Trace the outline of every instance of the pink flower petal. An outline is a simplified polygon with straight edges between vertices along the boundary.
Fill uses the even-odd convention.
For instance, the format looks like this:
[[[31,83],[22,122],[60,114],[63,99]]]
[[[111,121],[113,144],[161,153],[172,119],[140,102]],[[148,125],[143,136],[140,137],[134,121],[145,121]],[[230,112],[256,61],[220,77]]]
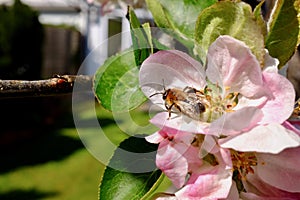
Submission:
[[[201,89],[206,85],[205,74],[204,70],[202,66],[199,62],[195,60],[185,53],[175,50],[168,50],[166,51],[160,51],[148,57],[143,63],[140,69],[139,78],[141,88],[144,93],[148,97],[158,92],[163,92],[165,86],[166,89],[172,88],[176,88],[183,89],[187,86],[196,88]],[[160,95],[156,95],[150,98],[155,103],[159,102],[158,100],[162,101],[162,97]]]
[[[232,182],[232,174],[229,170],[225,170],[221,167],[214,167],[213,170],[203,174],[197,174],[194,176],[198,176],[194,183],[189,183],[180,190],[174,194],[178,197],[178,199],[200,200],[215,199],[226,198],[229,194]]]
[[[234,108],[234,110],[238,110],[243,108],[246,107],[262,107],[268,99],[269,98],[265,95],[266,96],[262,96],[254,99],[252,98],[248,98],[244,96],[242,96],[238,99],[238,103]]]
[[[269,96],[268,94],[268,99],[265,104],[261,107],[262,112],[264,113],[264,117],[262,121],[260,122],[261,124],[274,123],[282,123],[289,118],[289,117],[293,111],[294,106],[295,92],[292,84],[284,77],[278,74],[274,73],[270,73],[264,72],[263,75],[265,85],[270,91]]]
[[[210,47],[208,51],[207,60],[207,69],[206,73],[209,80],[213,83],[221,85],[224,88],[229,88],[228,92],[238,92],[247,97],[252,97],[257,95],[257,92],[262,90],[262,86],[263,84],[260,66],[255,56],[251,52],[248,46],[247,47],[244,43],[229,36],[219,36],[216,40]]]
[[[217,142],[215,136],[209,135],[205,135],[204,140],[200,146],[199,152],[199,156],[201,159],[208,155],[210,153],[214,154],[215,153],[220,151],[220,150],[217,145]]]
[[[285,191],[292,192],[296,192],[300,193],[300,158],[299,160],[300,152],[300,147],[294,148],[287,149],[278,154],[258,154],[257,157],[258,161],[257,172],[258,176],[265,182],[275,187]],[[300,194],[297,195],[300,197]]]
[[[292,200],[288,198],[289,199],[283,199],[279,197],[276,198],[272,197],[259,196],[253,193],[247,192],[241,192],[241,196],[240,194],[242,200]]]
[[[239,191],[238,193],[237,187],[235,182],[232,182],[232,183],[229,194],[226,198],[227,199],[220,199],[223,200],[240,200],[239,195]]]
[[[239,135],[232,137],[228,137],[224,139],[219,140],[221,147],[226,148],[230,148],[234,149],[238,151],[247,152],[255,152],[274,153],[278,153],[287,148],[300,146],[300,137],[292,131],[289,130],[278,124],[270,124],[265,126],[259,126],[255,127],[249,131]]]
[[[219,135],[227,136],[234,135],[241,132],[249,129],[255,126],[257,123],[262,117],[262,113],[258,108],[252,107],[245,107],[240,109],[233,112],[226,113],[218,119],[212,122],[208,130],[208,134],[221,136]]]
[[[187,159],[183,156],[183,152],[179,152],[176,148],[172,147],[172,145],[166,145],[162,148],[159,148],[156,157],[156,164],[158,168],[162,170],[167,177],[171,180],[175,187],[179,188],[182,187],[185,182],[185,179],[188,172],[188,163]],[[186,146],[182,146],[184,152],[185,151],[186,151],[188,147]],[[177,144],[177,148],[179,147]]]
[[[184,132],[169,128],[165,128],[161,130],[160,129],[159,134],[165,139],[160,142],[156,158],[156,164],[159,169],[161,169],[172,182],[178,188],[182,187],[185,182],[188,171],[193,166],[199,167],[202,163],[198,156],[198,148],[191,145],[194,138],[194,134]]]
[[[158,133],[160,132],[155,132],[155,133],[144,138],[147,140],[145,141],[149,141],[147,142],[157,144],[164,140],[164,136],[163,138],[161,134]]]
[[[171,118],[169,120],[169,114],[166,112],[162,112],[157,114],[149,121],[153,124],[162,129],[162,128],[167,127],[186,132],[195,133],[204,133],[204,129],[209,126],[209,123],[201,122],[202,121],[197,121],[190,119],[184,119],[188,117],[186,117],[182,115],[178,115],[172,114]]]
[[[179,199],[175,196],[163,196],[155,198],[155,200],[177,200]]]
[[[244,181],[243,184],[247,192],[243,192],[241,193],[241,197],[246,200],[291,200],[295,199],[295,200],[300,198],[300,193],[293,193],[282,190],[279,189],[268,184],[262,180],[255,174],[248,174],[247,177],[247,181]],[[274,176],[278,176],[277,174]]]

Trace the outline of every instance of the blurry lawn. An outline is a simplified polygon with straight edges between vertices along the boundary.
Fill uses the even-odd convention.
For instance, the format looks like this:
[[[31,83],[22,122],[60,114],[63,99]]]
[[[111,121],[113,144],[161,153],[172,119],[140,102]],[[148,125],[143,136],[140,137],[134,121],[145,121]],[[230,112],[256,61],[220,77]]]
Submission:
[[[73,127],[64,127],[59,129],[38,138],[28,143],[24,142],[13,149],[9,149],[9,151],[0,153],[1,160],[0,169],[0,200],[33,200],[37,199],[54,200],[94,200],[98,199],[98,188],[104,168],[103,164],[94,157],[84,146],[77,133],[77,129]],[[101,108],[100,106],[96,106],[96,112],[88,106],[84,104],[78,107],[82,121],[82,127],[77,127],[80,133],[80,137],[88,144],[88,149],[96,152],[100,147],[100,152],[110,158],[112,152],[105,152],[106,145],[102,138],[109,138],[112,144],[117,144],[131,135],[138,134],[151,134],[157,129],[148,123],[149,116],[142,111],[135,111],[125,114],[119,114],[115,116]],[[99,139],[99,127],[95,127],[91,122],[95,115],[104,133]],[[70,120],[70,115],[66,120]]]
[[[63,199],[66,200],[83,199],[92,200],[97,199],[98,193],[98,186],[101,172],[103,168],[100,162],[90,155],[88,151],[84,148],[80,148],[64,159],[56,161],[50,161],[43,164],[24,166],[0,175],[0,199],[3,200],[9,199],[14,200],[23,200],[28,199],[32,200],[36,199],[59,200]],[[79,140],[76,129],[72,128],[73,129],[61,129],[59,134],[78,140]],[[28,155],[29,157],[33,155]]]

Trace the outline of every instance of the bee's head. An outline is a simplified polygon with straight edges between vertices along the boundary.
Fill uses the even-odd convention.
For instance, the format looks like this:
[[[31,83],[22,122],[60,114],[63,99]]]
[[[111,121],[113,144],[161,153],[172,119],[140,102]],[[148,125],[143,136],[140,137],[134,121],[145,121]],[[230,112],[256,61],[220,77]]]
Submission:
[[[170,91],[170,89],[166,90],[165,90],[163,94],[162,92],[163,98],[163,100],[167,100],[166,99]]]

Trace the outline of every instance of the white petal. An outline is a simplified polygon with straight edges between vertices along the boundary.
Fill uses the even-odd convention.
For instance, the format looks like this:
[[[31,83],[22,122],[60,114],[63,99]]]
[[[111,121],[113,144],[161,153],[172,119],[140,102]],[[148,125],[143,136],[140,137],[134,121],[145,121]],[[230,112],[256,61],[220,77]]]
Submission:
[[[212,122],[211,126],[209,127],[208,134],[213,135],[219,135],[217,136],[223,135],[227,136],[236,134],[251,128],[262,118],[262,113],[258,108],[252,107],[245,107],[240,109],[233,112],[226,113],[218,119]]]
[[[226,148],[230,148],[234,149],[238,151],[247,152],[257,152],[272,153],[276,154],[287,148],[296,147],[300,145],[300,138],[298,135],[291,131],[278,124],[270,124],[265,126],[258,126],[249,131],[242,134],[220,140],[221,147]]]
[[[164,138],[158,133],[160,132],[155,132],[155,133],[146,137],[145,138],[147,142],[148,140],[148,142],[157,144],[161,142]]]
[[[209,123],[202,122],[190,119],[189,121],[188,121],[184,119],[183,120],[184,116],[172,114],[171,118],[169,120],[169,116],[167,112],[161,112],[154,116],[150,121],[153,124],[162,129],[163,127],[167,127],[172,128],[179,131],[183,131],[193,133],[202,133],[206,132],[204,131],[209,125]]]
[[[266,102],[261,108],[264,114],[264,118],[262,119],[261,124],[274,123],[278,123],[280,124],[287,120],[291,114],[294,108],[294,106],[295,92],[292,84],[284,77],[280,75],[275,73],[271,73],[263,72],[264,81],[265,83],[265,87],[269,89],[270,92],[268,96],[268,100]]]
[[[248,46],[244,43],[229,36],[219,36],[216,40],[209,48],[207,58],[207,71],[206,71],[208,79],[213,83],[217,84],[225,88],[229,88],[228,92],[238,92],[245,96],[250,97],[257,95],[257,91],[261,90],[263,84],[260,65],[255,56],[251,52]]]
[[[148,57],[143,63],[140,70],[139,77],[140,85],[142,90],[147,97],[156,93],[160,93],[164,91],[164,89],[176,88],[183,89],[188,86],[193,87],[197,89],[202,89],[206,84],[205,78],[205,74],[204,70],[202,66],[199,62],[195,60],[185,53],[175,50],[170,50],[166,51],[160,51]],[[162,102],[162,95],[156,95],[150,98],[155,103]]]

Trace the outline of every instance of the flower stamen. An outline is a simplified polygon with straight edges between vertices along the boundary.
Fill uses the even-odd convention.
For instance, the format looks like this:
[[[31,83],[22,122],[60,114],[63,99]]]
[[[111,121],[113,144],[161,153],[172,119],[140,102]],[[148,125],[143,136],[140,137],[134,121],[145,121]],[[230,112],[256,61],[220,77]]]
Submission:
[[[256,166],[257,164],[257,159],[254,152],[240,152],[233,150],[231,150],[231,157],[234,171],[238,171],[238,178],[241,180],[246,180],[246,175],[250,173],[252,173],[253,175],[254,171],[253,166]]]
[[[208,116],[208,122],[214,121],[215,120],[222,116],[225,112],[234,112],[233,108],[237,105],[239,93],[237,92],[228,93],[225,97],[222,97],[222,93],[219,88],[218,85],[211,85],[206,87],[204,90],[205,96],[206,104]],[[226,93],[230,90],[230,87],[225,87]]]

